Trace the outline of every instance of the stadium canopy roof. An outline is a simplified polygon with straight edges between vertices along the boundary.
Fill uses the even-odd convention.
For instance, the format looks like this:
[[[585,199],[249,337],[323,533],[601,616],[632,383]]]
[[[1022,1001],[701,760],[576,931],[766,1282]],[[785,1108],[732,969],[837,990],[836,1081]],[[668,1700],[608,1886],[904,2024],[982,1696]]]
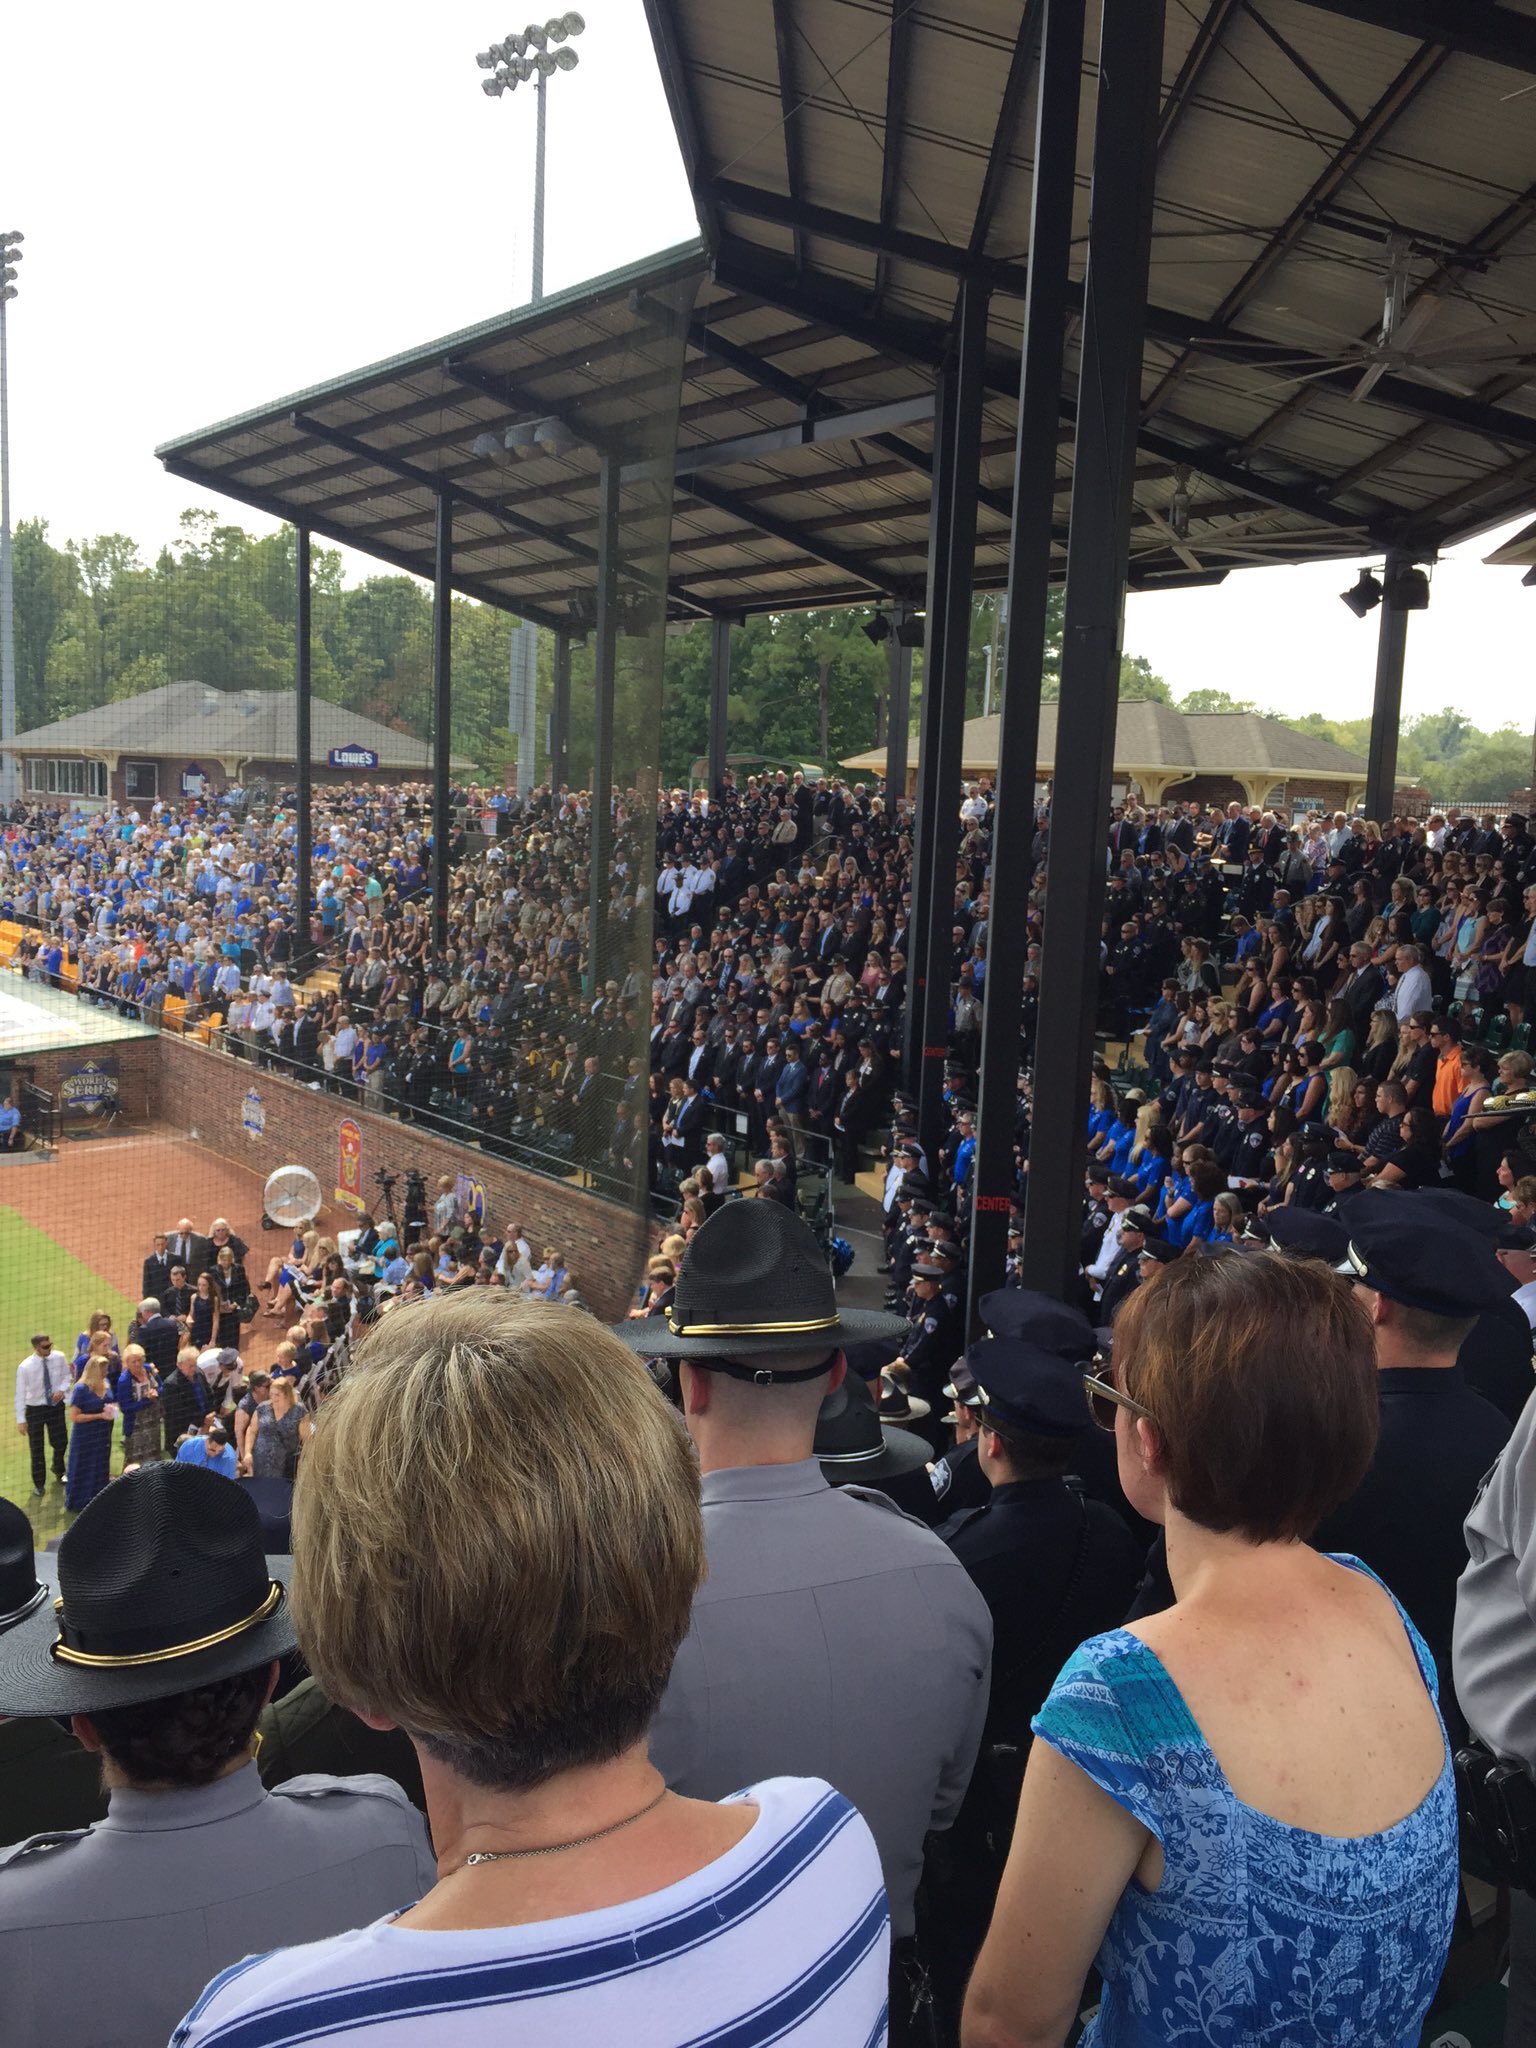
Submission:
[[[992,291],[975,582],[997,588],[1006,576],[1022,295],[1026,274],[1039,0],[970,0],[945,14],[909,0],[783,0],[748,8],[703,0],[645,0],[705,241],[165,445],[159,455],[176,475],[428,576],[436,492],[456,493],[454,586],[552,626],[576,622],[595,547],[597,446],[623,408],[645,403],[648,294],[708,262],[688,333],[668,607],[676,619],[870,600],[922,601],[927,553],[934,372],[948,350],[954,295],[963,276],[986,279]],[[1169,8],[1130,581],[1141,588],[1218,578],[1235,567],[1408,549],[1421,558],[1536,504],[1536,0],[1179,0]],[[569,422],[576,445],[507,467],[472,451],[477,434],[551,414]],[[1078,364],[1072,334],[1060,413],[1058,554],[1064,546]],[[1085,64],[1075,283],[1081,289],[1095,73]],[[1097,3],[1090,0],[1088,50],[1097,50]]]
[[[1363,758],[1321,737],[1303,733],[1257,712],[1192,713],[1155,700],[1122,699],[1117,712],[1113,762],[1115,772],[1154,782],[1159,791],[1197,775],[1221,776],[1268,785],[1302,778],[1364,786],[1367,764]],[[1000,718],[995,713],[964,722],[961,766],[965,773],[993,771],[998,765]],[[1041,705],[1036,767],[1048,776],[1055,766],[1057,703]],[[842,767],[876,774],[884,769],[886,754],[883,747],[844,759]],[[909,772],[919,766],[919,740],[910,736],[907,759]]]

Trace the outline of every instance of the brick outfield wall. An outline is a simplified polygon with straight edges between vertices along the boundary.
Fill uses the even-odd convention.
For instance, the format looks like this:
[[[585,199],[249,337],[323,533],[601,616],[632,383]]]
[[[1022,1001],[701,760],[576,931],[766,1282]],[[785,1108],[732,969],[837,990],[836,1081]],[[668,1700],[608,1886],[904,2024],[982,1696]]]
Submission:
[[[536,1260],[547,1242],[560,1248],[588,1306],[603,1320],[620,1320],[631,1302],[650,1237],[647,1220],[621,1206],[493,1159],[476,1147],[457,1144],[347,1102],[167,1033],[143,1046],[154,1057],[153,1112],[161,1121],[198,1134],[199,1141],[266,1174],[281,1164],[302,1163],[316,1173],[333,1219],[342,1213],[335,1203],[341,1122],[351,1116],[362,1132],[362,1193],[370,1203],[377,1191],[374,1175],[382,1168],[402,1177],[395,1191],[397,1215],[403,1202],[405,1171],[414,1166],[425,1176],[430,1201],[437,1176],[466,1174],[484,1186],[489,1216],[498,1223],[522,1223]],[[265,1128],[256,1135],[244,1128],[246,1096],[253,1087],[260,1094]]]
[[[57,1100],[64,1078],[92,1061],[115,1066],[119,1084],[119,1098],[129,1122],[149,1121],[154,1114],[159,1082],[158,1040],[148,1037],[97,1047],[85,1047],[28,1055],[12,1063],[28,1072],[37,1085],[52,1092]]]

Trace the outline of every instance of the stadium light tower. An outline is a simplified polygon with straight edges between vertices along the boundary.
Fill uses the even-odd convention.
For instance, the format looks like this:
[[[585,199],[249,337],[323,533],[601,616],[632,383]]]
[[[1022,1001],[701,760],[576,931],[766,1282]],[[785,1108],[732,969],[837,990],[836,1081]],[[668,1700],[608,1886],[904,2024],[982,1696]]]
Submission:
[[[9,476],[7,306],[17,295],[16,282],[24,237],[18,230],[0,234],[0,797],[8,806],[16,797],[16,759],[10,748],[16,732],[12,539]]]
[[[530,79],[535,83],[537,104],[531,300],[536,303],[543,297],[544,208],[547,80],[557,71],[574,71],[580,59],[568,41],[584,32],[585,20],[579,13],[569,12],[540,24],[530,22],[520,34],[512,34],[475,55],[478,67],[489,74],[480,83],[487,97],[498,97]]]

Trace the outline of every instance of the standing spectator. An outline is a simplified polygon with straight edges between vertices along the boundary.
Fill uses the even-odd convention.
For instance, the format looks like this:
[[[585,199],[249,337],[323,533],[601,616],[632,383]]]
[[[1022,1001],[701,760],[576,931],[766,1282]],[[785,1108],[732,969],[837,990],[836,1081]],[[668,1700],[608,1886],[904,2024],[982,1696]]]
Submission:
[[[139,1303],[136,1316],[128,1332],[130,1342],[140,1346],[149,1365],[161,1380],[173,1370],[180,1343],[181,1331],[177,1320],[162,1312],[161,1302],[150,1293]]]
[[[245,1476],[280,1479],[292,1483],[296,1475],[300,1451],[309,1438],[312,1423],[306,1410],[298,1402],[294,1380],[285,1374],[271,1380],[267,1399],[257,1403],[244,1436],[241,1470]]]
[[[1039,1714],[1000,1901],[966,1999],[966,2048],[1065,2041],[1095,1955],[1105,1982],[1083,2045],[1167,2043],[1192,2010],[1191,2037],[1249,2045],[1266,2039],[1396,2045],[1416,2041],[1445,1962],[1457,1897],[1457,1810],[1448,1747],[1434,1706],[1435,1667],[1404,1611],[1355,1559],[1320,1556],[1304,1539],[1359,1479],[1370,1459],[1378,1403],[1369,1322],[1343,1286],[1315,1264],[1222,1251],[1180,1259],[1129,1300],[1116,1327],[1113,1372],[1088,1380],[1089,1394],[1112,1428],[1132,1505],[1164,1526],[1177,1604],[1092,1639],[1067,1663]]]
[[[773,1778],[709,1805],[673,1792],[646,1754],[646,1737],[704,1567],[696,1468],[663,1403],[610,1337],[553,1309],[522,1306],[482,1289],[381,1321],[321,1419],[292,1528],[307,1659],[328,1698],[412,1730],[441,1873],[435,1887],[394,1922],[264,1958],[214,1986],[177,2039],[186,2048],[257,2030],[270,2046],[352,2040],[359,2013],[369,2034],[430,2044],[513,2038],[670,2048],[682,2038],[864,2044],[884,2037],[886,1914],[867,1826],[828,1785]],[[518,1429],[485,1428],[486,1412],[519,1416]]]
[[[116,1381],[115,1395],[122,1418],[125,1466],[160,1458],[162,1448],[158,1373],[149,1365],[142,1345],[131,1341],[123,1352],[123,1368]]]
[[[198,1350],[189,1343],[178,1353],[174,1371],[162,1382],[161,1401],[165,1452],[173,1459],[181,1438],[189,1431],[199,1431],[212,1402],[206,1381],[198,1369]]]
[[[446,1235],[458,1222],[458,1203],[453,1176],[443,1175],[437,1181],[437,1192],[433,1205],[433,1228],[439,1235]]]
[[[61,1483],[65,1477],[68,1438],[65,1403],[71,1380],[68,1362],[54,1353],[51,1337],[46,1334],[33,1335],[31,1351],[16,1369],[16,1417],[18,1432],[29,1439],[31,1474],[35,1496],[42,1497],[46,1491],[47,1449],[51,1449],[54,1480]]]
[[[85,1359],[80,1378],[69,1395],[70,1438],[65,1491],[65,1510],[78,1514],[110,1481],[112,1427],[120,1411],[112,1398],[107,1360],[99,1353],[92,1353]]]
[[[881,1852],[897,1954],[893,1974],[893,2037],[908,2038],[915,1895],[927,1833],[951,1825],[970,1777],[986,1707],[992,1628],[984,1602],[949,1549],[894,1508],[830,1488],[812,1452],[818,1410],[844,1378],[843,1345],[902,1336],[901,1318],[839,1308],[830,1274],[809,1227],[776,1203],[728,1203],[697,1232],[684,1255],[669,1316],[626,1322],[617,1331],[635,1351],[677,1361],[684,1415],[700,1459],[709,1570],[652,1734],[652,1756],[670,1784],[694,1797],[720,1797],[739,1785],[780,1773],[826,1776],[868,1819]],[[903,1706],[894,1722],[883,1704],[896,1698]]]
[[[263,1558],[259,1512],[242,1488],[179,1464],[157,1464],[106,1490],[64,1535],[58,1554],[59,1608],[49,1601],[0,1640],[0,1714],[64,1717],[85,1749],[99,1754],[110,1795],[108,1821],[93,1829],[36,1837],[0,1855],[0,1967],[7,2041],[68,2043],[70,2048],[162,2048],[204,1982],[251,1951],[332,1934],[402,1908],[433,1884],[434,1864],[423,1825],[401,1791],[385,1779],[307,1779],[299,1786],[265,1791],[253,1762],[256,1721],[295,1642],[283,1581],[288,1562]],[[82,1941],[82,1931],[131,1924],[131,1939]]]

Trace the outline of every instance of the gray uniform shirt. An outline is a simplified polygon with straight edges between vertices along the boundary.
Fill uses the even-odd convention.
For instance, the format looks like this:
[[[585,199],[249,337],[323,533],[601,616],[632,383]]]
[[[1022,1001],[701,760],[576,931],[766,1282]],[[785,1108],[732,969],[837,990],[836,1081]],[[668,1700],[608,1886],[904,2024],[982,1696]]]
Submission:
[[[415,1902],[436,1882],[436,1867],[423,1819],[396,1785],[383,1777],[298,1777],[268,1793],[254,1763],[208,1787],[158,1792],[113,1790],[106,1820],[79,1832],[36,1836],[0,1853],[0,2048],[34,2048],[50,2041],[73,2048],[162,2048],[210,1979],[243,1957],[353,1929]]]
[[[1536,1773],[1536,1402],[1529,1401],[1467,1517],[1464,1529],[1470,1560],[1458,1583],[1453,1638],[1453,1673],[1457,1697],[1472,1731],[1499,1756],[1518,1762]]]
[[[651,1736],[651,1756],[671,1787],[687,1795],[714,1800],[778,1774],[825,1778],[860,1810],[879,1847],[895,1937],[910,1935],[925,1834],[951,1824],[970,1779],[988,1704],[992,1630],[989,1610],[962,1565],[935,1535],[880,1495],[830,1488],[814,1459],[796,1464],[713,1471],[702,1481],[708,1572]]]

